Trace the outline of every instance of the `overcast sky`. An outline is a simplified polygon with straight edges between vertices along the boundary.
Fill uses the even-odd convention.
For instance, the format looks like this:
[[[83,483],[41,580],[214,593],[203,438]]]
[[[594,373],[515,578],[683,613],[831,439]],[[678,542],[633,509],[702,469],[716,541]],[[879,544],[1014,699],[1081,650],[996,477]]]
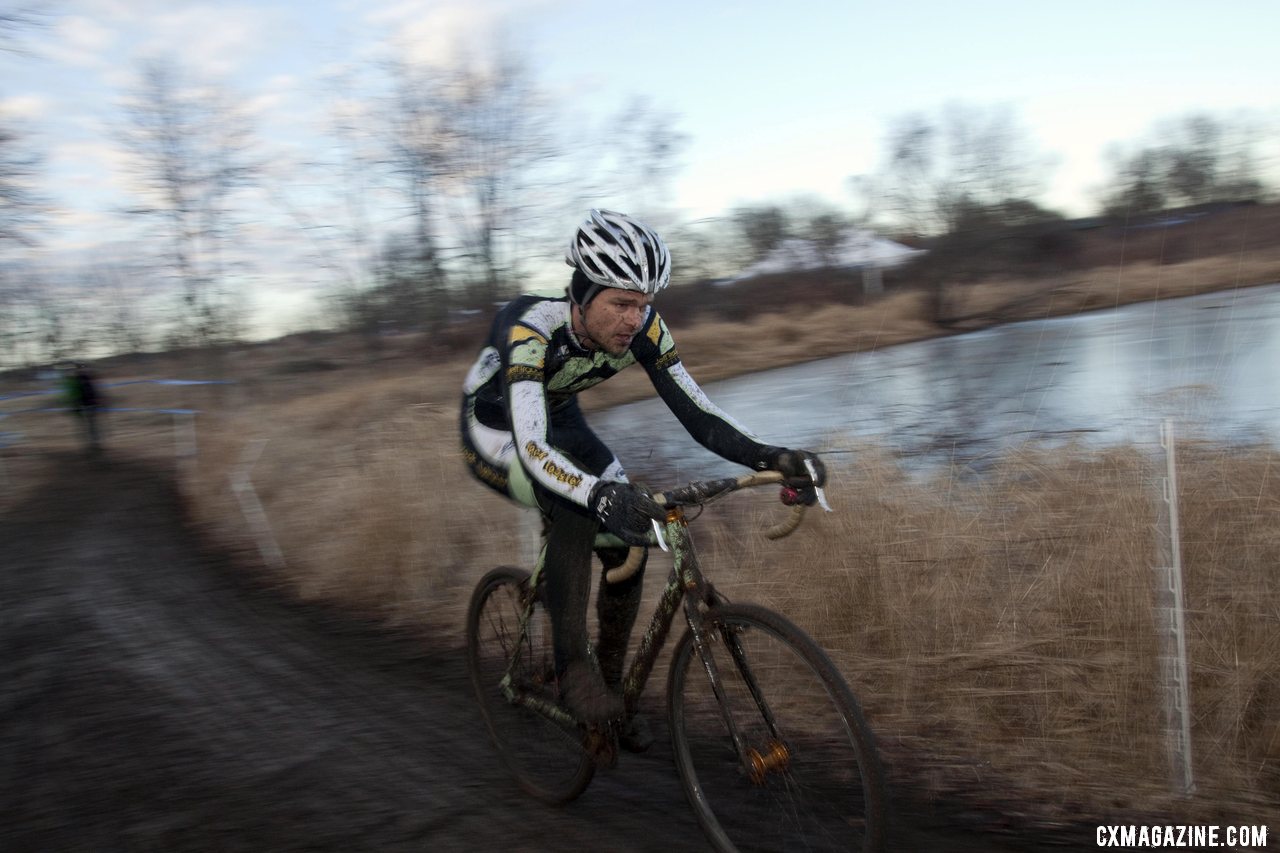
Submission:
[[[112,241],[125,179],[107,127],[118,119],[120,98],[135,83],[139,60],[171,54],[195,77],[216,80],[249,97],[263,134],[278,151],[302,153],[326,124],[332,74],[395,55],[439,63],[492,44],[495,31],[529,57],[539,80],[569,113],[601,121],[638,95],[675,116],[689,139],[674,186],[674,203],[687,219],[715,215],[736,204],[807,192],[852,207],[848,178],[875,169],[888,122],[908,112],[936,113],[948,103],[1009,107],[1043,153],[1054,156],[1047,202],[1069,213],[1089,213],[1095,188],[1105,175],[1102,151],[1111,142],[1133,142],[1159,120],[1202,110],[1225,116],[1241,110],[1273,123],[1280,119],[1280,4],[1272,0],[1071,2],[856,2],[852,0],[596,2],[592,0],[284,0],[203,3],[178,0],[64,0],[48,3],[48,26],[25,37],[26,55],[0,55],[0,110],[35,137],[46,156],[47,192],[58,207],[44,249],[54,251]],[[1280,155],[1273,134],[1264,155]]]

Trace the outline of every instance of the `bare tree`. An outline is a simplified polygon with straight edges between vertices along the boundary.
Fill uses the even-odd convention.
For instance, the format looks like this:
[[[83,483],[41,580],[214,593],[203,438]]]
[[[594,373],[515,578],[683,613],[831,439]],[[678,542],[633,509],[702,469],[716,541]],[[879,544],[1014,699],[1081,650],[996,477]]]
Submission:
[[[906,273],[928,292],[933,321],[947,327],[966,320],[953,286],[989,275],[994,267],[1008,271],[1029,258],[1038,262],[1043,230],[1059,229],[1060,216],[1037,205],[1050,161],[1038,153],[1010,110],[951,104],[936,119],[916,113],[895,119],[889,130],[887,155],[878,172],[858,178],[852,187],[865,197],[865,209],[878,215],[881,225],[929,239],[929,253]],[[1002,314],[1009,306],[1000,306],[993,313]]]
[[[1160,153],[1147,148],[1127,155],[1120,147],[1112,146],[1106,154],[1113,172],[1101,202],[1102,211],[1105,215],[1123,217],[1144,215],[1164,209],[1168,202],[1163,176],[1164,167]]]
[[[0,354],[8,353],[7,360],[21,361],[34,356],[38,349],[31,349],[32,290],[24,272],[8,257],[16,250],[34,243],[36,230],[44,210],[44,202],[35,185],[43,160],[25,132],[15,124],[0,124]],[[24,8],[0,10],[0,50],[22,53],[20,38],[25,31],[44,25],[40,13]]]
[[[828,267],[836,263],[839,250],[849,235],[850,217],[837,207],[818,196],[800,195],[787,202],[786,209],[792,230],[812,247],[816,259]]]
[[[673,262],[672,280],[674,285],[735,276],[742,270],[749,252],[745,247],[746,242],[737,223],[725,216],[718,216],[680,223],[663,234],[671,250]]]
[[[1253,123],[1244,118],[1229,119],[1202,113],[1195,113],[1158,123],[1150,135],[1150,140],[1131,147],[1116,146],[1108,153],[1113,173],[1102,193],[1102,208],[1106,214],[1130,216],[1147,214],[1168,208],[1208,204],[1213,202],[1255,200],[1265,192],[1256,152],[1259,134]]]
[[[787,213],[781,206],[774,204],[759,205],[738,207],[731,211],[730,217],[737,226],[750,254],[749,261],[754,262],[763,258],[776,248],[791,235],[792,223]]]
[[[416,69],[401,63],[390,68],[395,89],[386,114],[388,130],[389,165],[407,200],[411,219],[412,251],[404,252],[400,239],[384,259],[397,262],[396,269],[381,266],[381,287],[390,284],[387,277],[409,282],[413,296],[412,315],[431,328],[445,322],[449,305],[448,280],[440,239],[444,215],[441,209],[449,168],[445,128],[439,101],[440,73],[433,69]]]
[[[488,307],[503,297],[509,285],[517,280],[522,259],[520,223],[535,219],[533,193],[546,166],[560,154],[553,132],[554,113],[537,87],[528,65],[511,52],[499,51],[491,68],[469,67],[455,73],[441,92],[441,113],[445,124],[446,156],[450,166],[445,182],[453,214],[451,220],[459,230],[461,254],[470,273],[469,303]]]
[[[1001,108],[986,109],[952,103],[935,119],[919,113],[898,117],[889,128],[887,157],[877,173],[861,178],[854,188],[868,196],[867,207],[889,217],[894,225],[920,235],[938,235],[953,231],[962,218],[975,208],[996,209],[1010,201],[1035,201],[1043,192],[1047,159],[1037,153],[1009,110]]]
[[[344,77],[335,80],[336,96],[331,118],[331,131],[336,143],[334,153],[337,162],[329,165],[337,171],[343,223],[338,229],[343,238],[339,242],[345,249],[346,259],[328,262],[340,270],[343,298],[340,302],[351,303],[364,291],[366,285],[376,276],[377,262],[370,211],[371,198],[379,183],[376,167],[378,143],[377,134],[369,127],[369,113],[362,100],[352,95],[350,78]]]
[[[40,169],[41,161],[39,154],[27,147],[26,140],[16,129],[0,125],[0,247],[31,244],[34,238],[33,229],[43,210],[43,203],[33,184]]]
[[[35,320],[36,314],[34,298],[38,290],[28,281],[29,271],[24,269],[6,268],[0,279],[0,363],[17,364],[27,363],[40,349],[36,343]]]
[[[148,324],[151,290],[151,277],[146,269],[132,268],[122,264],[103,264],[88,269],[83,273],[81,288],[85,300],[94,306],[94,329],[99,339],[95,343],[117,353],[140,352],[152,343]]]
[[[634,97],[617,112],[607,118],[599,146],[605,171],[599,178],[601,184],[596,191],[628,199],[627,211],[664,230],[671,225],[669,210],[672,200],[672,183],[681,166],[680,156],[689,143],[689,136],[679,129],[679,115],[660,109],[648,97]]]
[[[16,53],[27,52],[22,44],[22,36],[31,30],[43,28],[48,24],[50,13],[36,6],[23,6],[0,10],[0,50]]]
[[[443,323],[451,307],[489,306],[506,297],[523,279],[524,264],[532,254],[529,241],[557,216],[547,213],[561,206],[556,167],[562,155],[554,107],[541,90],[528,64],[517,54],[498,47],[482,62],[475,61],[449,68],[400,64],[389,68],[394,90],[385,110],[387,165],[407,202],[414,252],[403,238],[394,238],[382,256],[379,284],[417,302],[417,320],[430,326]]]
[[[31,228],[41,212],[42,202],[35,190],[33,180],[39,171],[42,162],[41,158],[28,141],[27,135],[14,125],[0,125],[0,247],[31,243]],[[20,52],[20,37],[25,31],[43,26],[44,20],[39,12],[28,8],[0,9],[0,50]]]
[[[234,105],[229,95],[214,87],[188,87],[178,67],[169,62],[155,62],[144,66],[141,85],[126,105],[128,120],[120,135],[129,154],[142,204],[129,212],[161,222],[166,247],[162,252],[179,285],[183,307],[180,336],[188,343],[209,344],[238,335],[242,306],[238,305],[226,276],[229,261],[226,249],[236,225],[232,211],[236,192],[251,185],[261,172],[261,164],[255,158],[253,129],[246,115]]]

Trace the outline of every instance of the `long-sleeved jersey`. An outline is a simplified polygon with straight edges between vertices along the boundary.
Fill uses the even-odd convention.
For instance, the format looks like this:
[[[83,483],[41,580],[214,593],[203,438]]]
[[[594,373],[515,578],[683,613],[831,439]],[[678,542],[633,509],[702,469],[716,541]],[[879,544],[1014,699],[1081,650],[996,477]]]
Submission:
[[[497,470],[473,464],[477,474],[493,484],[513,452],[536,483],[584,507],[599,479],[611,479],[609,470],[599,477],[583,469],[549,439],[555,413],[573,404],[577,393],[601,383],[636,362],[644,367],[660,397],[696,441],[722,457],[751,468],[763,467],[768,448],[713,404],[684,368],[669,330],[651,306],[628,351],[618,356],[581,347],[571,329],[571,306],[567,298],[523,296],[506,305],[495,318],[487,341],[464,381],[464,429],[470,429],[473,443]],[[484,433],[488,440],[477,440],[477,433]]]

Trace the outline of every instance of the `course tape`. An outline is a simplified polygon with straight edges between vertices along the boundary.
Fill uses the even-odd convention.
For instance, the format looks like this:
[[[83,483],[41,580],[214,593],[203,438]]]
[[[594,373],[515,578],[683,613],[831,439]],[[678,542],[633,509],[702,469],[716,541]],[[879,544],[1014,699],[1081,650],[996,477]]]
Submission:
[[[171,379],[139,379],[108,383],[101,383],[99,387],[106,388],[118,387],[135,384],[152,384],[174,386],[214,385],[224,385],[235,384],[235,380],[193,380]],[[13,392],[0,395],[0,401],[33,396],[40,396],[57,395],[65,393],[63,389],[55,388],[43,389],[45,390]]]
[[[102,412],[145,412],[181,415],[192,415],[199,414],[201,410],[182,409],[128,408],[124,407],[101,407],[96,410]],[[74,410],[67,407],[41,407],[10,411],[0,411],[0,419],[14,415],[42,412],[70,412]]]

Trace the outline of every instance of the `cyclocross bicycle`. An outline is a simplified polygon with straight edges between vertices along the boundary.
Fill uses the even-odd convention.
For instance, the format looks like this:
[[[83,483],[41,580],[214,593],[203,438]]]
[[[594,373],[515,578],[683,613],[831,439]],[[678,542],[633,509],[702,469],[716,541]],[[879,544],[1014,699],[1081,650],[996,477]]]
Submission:
[[[783,501],[796,497],[777,471],[692,483],[652,497],[668,510],[664,525],[655,524],[655,541],[671,549],[674,566],[622,684],[627,714],[634,712],[682,600],[688,630],[675,646],[667,681],[667,712],[675,762],[684,791],[708,839],[718,851],[880,850],[885,830],[886,792],[874,739],[852,691],[832,661],[806,633],[782,615],[761,606],[729,602],[702,574],[684,510],[752,486],[783,483]],[[468,666],[483,716],[503,761],[525,790],[548,803],[563,804],[583,793],[598,768],[616,765],[621,721],[598,726],[582,722],[559,702],[553,658],[551,625],[540,582],[545,549],[533,573],[505,566],[490,571],[473,591],[467,618]],[[778,539],[798,526],[804,507],[796,504],[791,517],[765,534]],[[634,570],[630,562],[610,572],[608,582],[617,582]]]

